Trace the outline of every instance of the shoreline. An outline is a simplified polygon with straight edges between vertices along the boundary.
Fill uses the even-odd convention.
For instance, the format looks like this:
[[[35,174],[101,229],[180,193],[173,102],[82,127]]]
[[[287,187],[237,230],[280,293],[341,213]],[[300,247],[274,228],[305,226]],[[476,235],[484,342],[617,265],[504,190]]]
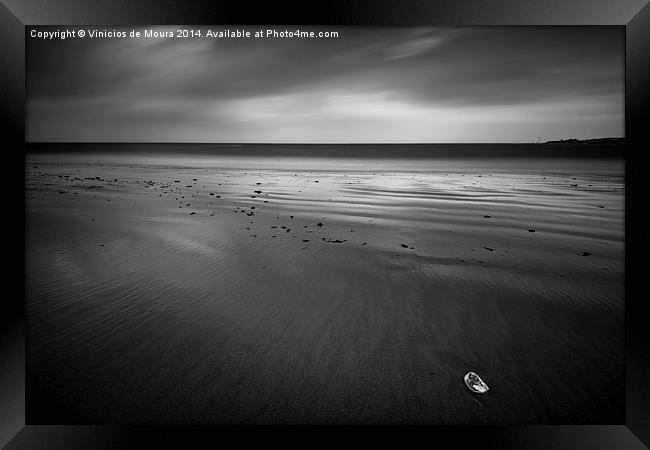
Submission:
[[[623,365],[623,178],[593,175],[583,167],[583,176],[506,173],[434,172],[317,172],[298,170],[169,167],[138,164],[45,163],[27,159],[28,364],[28,403],[42,408],[33,415],[45,421],[56,417],[64,423],[123,420],[135,423],[604,423],[622,413]],[[492,389],[481,399],[487,410],[476,404],[461,379],[468,370],[475,370]]]

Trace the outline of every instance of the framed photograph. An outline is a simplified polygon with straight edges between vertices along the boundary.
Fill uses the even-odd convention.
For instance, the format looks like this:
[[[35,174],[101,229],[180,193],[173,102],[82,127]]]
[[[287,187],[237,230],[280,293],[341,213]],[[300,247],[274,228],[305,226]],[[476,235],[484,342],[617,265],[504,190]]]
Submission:
[[[19,260],[9,281],[23,288],[8,310],[2,348],[5,373],[2,443],[9,448],[60,448],[171,447],[229,436],[253,447],[274,437],[284,444],[357,431],[374,440],[451,439],[459,446],[486,445],[491,448],[645,448],[649,441],[647,332],[643,298],[632,294],[643,269],[629,262],[644,247],[630,246],[648,214],[635,212],[646,144],[648,5],[632,1],[592,8],[575,2],[553,10],[528,2],[489,8],[477,2],[437,2],[399,7],[382,3],[322,5],[309,12],[255,10],[218,3],[166,8],[146,3],[75,7],[63,0],[47,7],[6,1],[2,11],[5,117],[12,210],[24,210],[24,221],[8,220]]]

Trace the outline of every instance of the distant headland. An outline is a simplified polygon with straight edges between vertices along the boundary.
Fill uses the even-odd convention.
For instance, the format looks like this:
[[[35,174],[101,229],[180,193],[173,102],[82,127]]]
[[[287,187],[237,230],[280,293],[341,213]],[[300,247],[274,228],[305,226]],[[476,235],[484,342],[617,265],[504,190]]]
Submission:
[[[581,139],[570,138],[570,139],[555,140],[549,141],[544,142],[544,144],[611,144],[624,144],[626,138],[620,137],[609,137],[605,138]]]

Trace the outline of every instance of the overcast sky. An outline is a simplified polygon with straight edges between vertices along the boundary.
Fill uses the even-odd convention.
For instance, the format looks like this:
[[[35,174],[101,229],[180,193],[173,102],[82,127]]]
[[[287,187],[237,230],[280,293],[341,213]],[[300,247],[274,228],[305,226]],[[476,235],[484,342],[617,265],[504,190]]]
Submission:
[[[41,40],[27,38],[27,137],[28,141],[163,142],[441,142],[532,142],[555,139],[623,136],[624,36],[620,27],[598,27],[348,28],[300,27],[304,30],[335,30],[341,34],[338,39],[91,39]],[[270,27],[248,27],[252,32]]]

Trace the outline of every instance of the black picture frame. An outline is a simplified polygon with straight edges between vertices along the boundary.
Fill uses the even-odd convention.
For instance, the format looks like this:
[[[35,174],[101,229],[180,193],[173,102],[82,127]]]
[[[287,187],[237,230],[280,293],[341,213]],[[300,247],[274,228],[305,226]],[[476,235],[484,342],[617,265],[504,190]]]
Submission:
[[[525,0],[412,0],[396,2],[372,0],[354,1],[309,1],[299,5],[266,2],[262,7],[248,2],[145,0],[136,1],[68,0],[0,0],[0,110],[5,170],[5,241],[13,244],[5,254],[5,291],[2,301],[0,340],[0,444],[8,449],[37,448],[59,449],[134,448],[197,448],[203,444],[212,448],[234,438],[242,446],[276,443],[286,446],[299,445],[303,447],[338,443],[342,432],[347,436],[351,430],[367,444],[376,442],[400,444],[417,439],[425,439],[425,443],[453,442],[454,447],[512,448],[633,449],[650,447],[650,355],[647,299],[642,285],[644,273],[641,257],[648,248],[648,237],[644,227],[650,223],[644,202],[644,177],[646,152],[650,151],[648,139],[648,118],[650,34],[650,5],[644,0],[579,0],[556,2]],[[25,422],[25,378],[24,247],[25,27],[29,25],[55,25],[59,24],[152,24],[271,24],[401,26],[430,25],[616,25],[626,28],[625,148],[626,324],[626,423],[608,425],[552,426],[451,427],[431,426],[380,428],[318,427],[181,427],[83,426],[33,425]]]

